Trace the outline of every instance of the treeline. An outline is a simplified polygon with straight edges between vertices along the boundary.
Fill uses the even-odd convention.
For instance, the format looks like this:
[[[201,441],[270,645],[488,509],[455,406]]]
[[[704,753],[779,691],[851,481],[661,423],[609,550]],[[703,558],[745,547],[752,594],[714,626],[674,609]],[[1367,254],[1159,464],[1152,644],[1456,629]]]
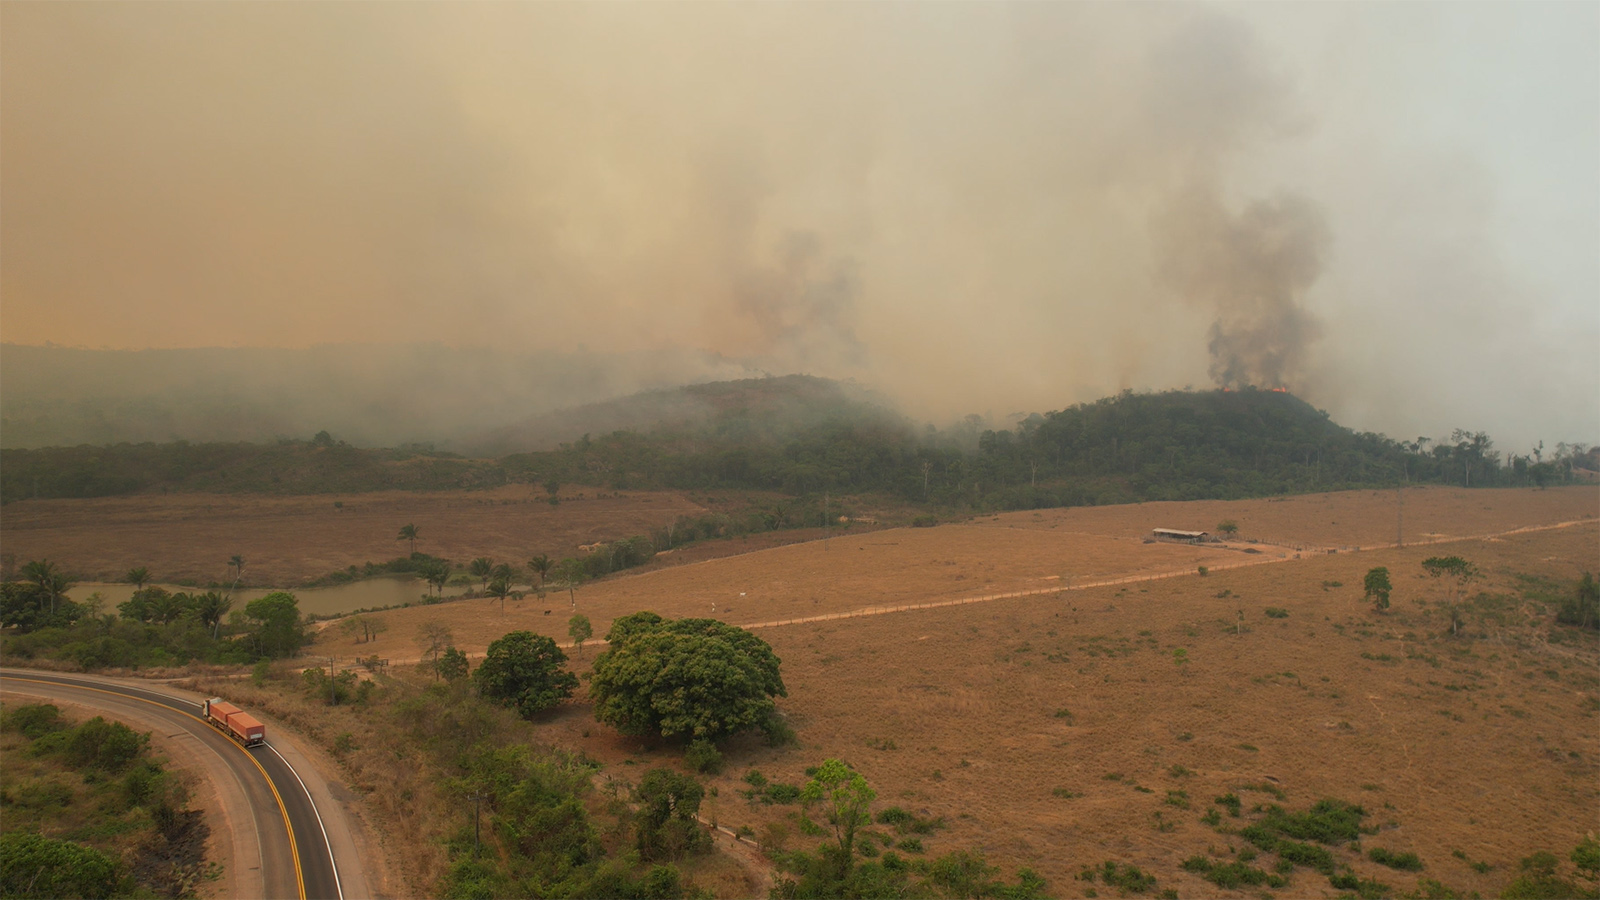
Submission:
[[[1013,429],[986,430],[975,416],[945,430],[920,429],[878,407],[841,401],[831,415],[810,418],[803,428],[782,427],[761,415],[757,398],[723,411],[707,422],[586,436],[553,450],[508,455],[497,460],[469,460],[418,448],[369,450],[340,445],[324,433],[313,441],[258,445],[130,445],[2,451],[0,498],[101,496],[157,489],[285,493],[350,492],[399,488],[418,490],[489,487],[509,483],[543,484],[555,502],[560,484],[598,485],[614,489],[734,489],[776,491],[811,502],[820,493],[875,494],[945,508],[1016,509],[1158,500],[1225,499],[1406,483],[1475,486],[1545,485],[1572,481],[1588,459],[1583,445],[1560,445],[1547,456],[1542,447],[1525,454],[1501,453],[1486,433],[1458,429],[1447,439],[1394,440],[1383,435],[1353,432],[1289,393],[1250,390],[1124,394],[1026,418]]]
[[[174,442],[0,450],[0,503],[32,498],[90,498],[162,490],[228,493],[305,494],[359,492],[386,490],[439,490],[490,487],[505,483],[504,471],[491,461],[464,459],[423,446],[377,449],[358,448],[333,440],[325,432],[310,441],[285,440],[270,444]]]
[[[200,593],[170,592],[158,586],[142,586],[113,613],[104,609],[98,592],[82,603],[65,596],[72,585],[49,561],[36,561],[22,567],[23,580],[0,582],[0,626],[6,630],[0,641],[0,653],[11,659],[48,659],[71,663],[86,671],[103,668],[142,668],[185,665],[197,661],[226,664],[248,664],[259,660],[290,656],[310,641],[294,594],[277,591],[248,602],[242,610],[234,610],[231,596],[213,591]]]
[[[1586,448],[1561,445],[1554,454],[1500,454],[1486,433],[1457,430],[1447,442],[1400,442],[1378,434],[1353,432],[1289,393],[1248,390],[1233,392],[1128,393],[1055,412],[1027,416],[1015,429],[981,430],[974,416],[950,429],[917,431],[908,422],[861,410],[850,411],[784,439],[762,434],[750,441],[692,432],[620,432],[582,439],[553,451],[509,456],[500,461],[510,480],[576,481],[620,488],[759,489],[783,492],[811,503],[824,491],[848,494],[884,493],[906,502],[958,508],[1009,509],[1103,504],[1153,500],[1226,499],[1393,484],[1401,482],[1490,486],[1555,484],[1573,480]]]

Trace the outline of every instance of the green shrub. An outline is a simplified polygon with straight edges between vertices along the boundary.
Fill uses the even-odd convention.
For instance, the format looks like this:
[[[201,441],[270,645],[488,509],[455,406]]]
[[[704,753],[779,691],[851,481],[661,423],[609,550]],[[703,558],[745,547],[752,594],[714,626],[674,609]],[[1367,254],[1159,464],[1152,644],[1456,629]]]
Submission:
[[[51,732],[63,730],[67,727],[60,719],[60,709],[52,704],[29,704],[4,712],[0,717],[0,730],[17,732],[31,740],[35,740]]]
[[[1275,607],[1267,607],[1264,614],[1269,618],[1280,619],[1289,617],[1289,613],[1286,609]]]
[[[1294,864],[1308,867],[1324,874],[1332,874],[1335,865],[1331,853],[1326,849],[1310,844],[1288,840],[1278,841],[1275,848],[1280,858]]]
[[[765,801],[774,804],[789,804],[798,801],[802,790],[796,785],[781,783],[773,783],[766,788],[763,796]]]
[[[1262,824],[1268,829],[1292,838],[1315,841],[1326,844],[1339,844],[1359,839],[1361,821],[1366,814],[1362,807],[1336,800],[1326,799],[1317,802],[1307,813],[1288,813],[1276,806],[1269,807]]]
[[[914,819],[914,815],[899,807],[889,807],[878,812],[875,818],[878,823],[897,827]]]
[[[118,774],[143,752],[150,739],[149,733],[139,734],[119,722],[107,722],[104,718],[97,716],[69,732],[61,751],[63,759],[70,765],[79,768],[91,768]]]
[[[1098,869],[1086,869],[1078,875],[1079,879],[1093,883],[1098,879],[1109,886],[1116,887],[1127,893],[1136,894],[1146,893],[1154,888],[1157,880],[1154,876],[1144,872],[1134,865],[1128,864],[1120,864],[1107,860]]]
[[[1241,799],[1235,794],[1230,792],[1223,795],[1216,797],[1213,802],[1228,809],[1231,817],[1239,817],[1241,814]]]
[[[1372,880],[1361,879],[1348,869],[1335,875],[1329,877],[1330,884],[1336,889],[1350,891],[1363,900],[1380,900],[1391,895],[1392,891],[1386,884]]]
[[[717,774],[721,772],[724,760],[722,754],[711,741],[702,738],[690,742],[685,750],[684,761],[694,771],[705,774]]]
[[[51,839],[28,831],[13,831],[0,836],[0,896],[8,898],[53,898],[126,896],[131,894],[132,882],[122,874],[120,862],[99,851],[68,841]]]
[[[1419,871],[1423,870],[1423,864],[1417,854],[1410,852],[1399,853],[1382,848],[1372,848],[1367,855],[1374,862],[1396,869],[1406,871]]]

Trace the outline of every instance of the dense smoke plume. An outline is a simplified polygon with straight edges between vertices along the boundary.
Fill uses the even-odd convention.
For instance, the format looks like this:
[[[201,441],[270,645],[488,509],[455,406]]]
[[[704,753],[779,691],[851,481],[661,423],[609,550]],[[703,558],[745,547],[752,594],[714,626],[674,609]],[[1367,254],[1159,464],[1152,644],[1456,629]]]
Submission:
[[[1210,16],[1196,18],[1158,49],[1150,105],[1186,149],[1180,189],[1158,207],[1153,229],[1161,279],[1176,294],[1213,318],[1208,330],[1209,376],[1217,386],[1234,388],[1249,385],[1277,388],[1297,379],[1319,330],[1316,320],[1304,305],[1305,295],[1320,274],[1329,231],[1320,211],[1308,198],[1286,192],[1247,203],[1238,213],[1230,212],[1224,200],[1226,161],[1249,144],[1293,131],[1299,122],[1289,78],[1276,70],[1249,30],[1236,20]]]
[[[1311,343],[1319,334],[1318,322],[1303,306],[1303,296],[1321,272],[1321,256],[1329,234],[1320,213],[1305,199],[1289,195],[1252,203],[1237,215],[1229,215],[1212,196],[1192,196],[1174,204],[1168,213],[1164,275],[1176,291],[1216,315],[1209,331],[1210,377],[1217,386],[1235,388],[1247,385],[1277,388],[1297,383]]]
[[[0,309],[7,343],[130,350],[393,346],[395,353],[312,353],[304,379],[261,371],[273,363],[241,353],[229,385],[315,385],[293,415],[277,399],[240,401],[294,431],[334,410],[419,410],[365,434],[438,432],[519,409],[531,414],[670,379],[803,372],[871,384],[921,419],[1056,408],[1126,389],[1281,382],[1353,426],[1402,433],[1517,420],[1546,439],[1585,439],[1600,395],[1591,349],[1600,338],[1600,214],[1565,197],[1596,197],[1596,6],[1586,5],[960,3],[956,4],[0,4]],[[1473,187],[1437,159],[1465,144],[1460,132],[1420,130],[1489,114],[1481,141],[1526,136]],[[1540,199],[1502,214],[1493,201],[1506,172],[1532,172],[1499,196]],[[1491,373],[1461,350],[1493,340],[1506,363]],[[429,379],[390,377],[391,360],[427,356]],[[1554,383],[1572,387],[1582,402],[1527,403]],[[1467,297],[1471,315],[1435,308]]]

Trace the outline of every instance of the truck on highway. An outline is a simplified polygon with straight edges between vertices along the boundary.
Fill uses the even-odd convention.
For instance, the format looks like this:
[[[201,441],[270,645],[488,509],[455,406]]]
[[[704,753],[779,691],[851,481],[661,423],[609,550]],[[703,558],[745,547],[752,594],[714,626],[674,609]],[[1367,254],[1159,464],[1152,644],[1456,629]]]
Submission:
[[[265,727],[261,722],[233,705],[219,698],[212,698],[202,702],[203,717],[215,728],[247,747],[259,745],[265,742]]]

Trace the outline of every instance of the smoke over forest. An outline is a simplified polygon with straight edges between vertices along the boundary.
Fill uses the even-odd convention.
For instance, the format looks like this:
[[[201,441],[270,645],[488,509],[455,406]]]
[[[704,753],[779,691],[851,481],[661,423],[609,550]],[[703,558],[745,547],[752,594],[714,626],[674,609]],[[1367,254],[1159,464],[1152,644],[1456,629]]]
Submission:
[[[149,412],[148,436],[261,433],[334,417],[354,439],[436,439],[606,397],[684,382],[798,372],[858,381],[929,422],[1059,408],[1126,389],[1283,384],[1352,427],[1406,435],[1483,427],[1511,442],[1594,438],[1600,386],[1592,349],[1600,343],[1600,185],[1591,163],[1600,150],[1600,15],[1593,6],[1416,7],[1151,4],[560,5],[556,4],[7,4],[0,7],[0,155],[5,161],[0,237],[8,445],[46,410]],[[52,343],[81,351],[82,376],[31,380],[18,346]],[[193,368],[160,352],[202,352]]]

